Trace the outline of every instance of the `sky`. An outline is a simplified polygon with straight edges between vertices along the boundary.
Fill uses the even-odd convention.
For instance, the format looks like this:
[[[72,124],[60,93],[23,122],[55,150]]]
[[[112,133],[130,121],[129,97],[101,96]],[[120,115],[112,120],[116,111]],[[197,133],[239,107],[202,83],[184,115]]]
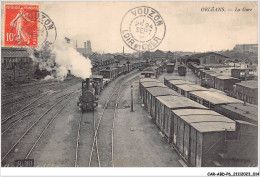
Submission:
[[[156,48],[165,51],[187,51],[196,52],[215,51],[231,49],[237,44],[253,44],[258,43],[258,24],[257,15],[258,9],[257,2],[40,2],[40,10],[48,15],[55,23],[57,29],[58,41],[66,36],[71,39],[73,44],[77,41],[78,47],[83,47],[83,42],[90,40],[92,45],[92,51],[103,53],[101,52],[109,53],[122,52],[123,45],[126,52],[134,52],[123,41],[120,34],[120,24],[125,14],[131,9],[140,6],[148,6],[153,8],[159,12],[166,25],[166,34],[161,44]],[[206,7],[211,8],[223,7],[226,11],[222,12],[218,11],[212,12],[207,12],[203,11]],[[243,8],[251,9],[251,11],[242,11]],[[241,9],[241,11],[235,11],[235,9]],[[228,9],[232,9],[232,11],[227,11]]]

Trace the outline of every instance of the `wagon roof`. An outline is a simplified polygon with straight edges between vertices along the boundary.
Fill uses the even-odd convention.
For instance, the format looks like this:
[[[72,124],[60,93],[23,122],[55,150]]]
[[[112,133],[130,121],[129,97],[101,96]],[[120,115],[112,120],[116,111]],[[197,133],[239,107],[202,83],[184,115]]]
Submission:
[[[233,103],[231,104],[224,105],[220,106],[222,107],[233,112],[240,114],[249,119],[253,120],[258,121],[258,110],[257,106],[251,105],[247,103],[245,106],[243,103]]]
[[[202,133],[210,132],[214,132],[225,131],[225,130],[230,131],[235,131],[235,123],[234,121],[232,122],[205,122],[191,123],[191,126],[195,128],[198,131]]]
[[[174,85],[188,84],[195,84],[193,83],[189,82],[185,80],[170,80],[169,82]]]
[[[240,80],[238,79],[233,77],[222,75],[220,75],[215,78],[217,78],[223,80],[231,79],[236,80]]]
[[[202,90],[206,91],[209,90],[201,86],[194,84],[195,85],[189,84],[185,85],[187,84],[183,85],[178,85],[179,88],[186,91],[197,91],[201,90],[202,92]]]
[[[173,99],[166,99],[162,97],[157,97],[157,98],[160,102],[166,106],[171,109],[190,108],[207,109],[206,107],[191,100],[185,97],[173,97]]]
[[[236,85],[238,85],[249,88],[256,89],[258,88],[258,81],[250,80],[252,81],[243,81],[239,83],[236,83]]]
[[[166,65],[168,66],[175,66],[175,63],[170,63],[168,64]]]
[[[175,76],[166,77],[168,76],[164,77],[164,79],[168,81],[175,80],[181,80]]]
[[[225,95],[217,92],[209,91],[194,91],[190,93],[205,100],[209,101],[211,103],[216,104],[220,104],[235,103],[239,103],[243,102],[239,100]]]
[[[148,92],[152,94],[152,95],[156,97],[157,96],[168,95],[172,95],[176,93],[177,92],[175,92],[172,90],[166,87],[154,87],[150,88],[147,88]]]
[[[241,124],[244,124],[249,125],[254,127],[258,127],[258,125],[252,124],[252,123],[241,120],[234,120],[237,122]]]
[[[230,123],[234,123],[236,122],[226,117],[219,114],[220,115],[213,115],[202,114],[198,115],[193,115],[181,116],[179,117],[185,121],[190,124],[193,123],[210,122],[215,122]]]
[[[151,78],[141,78],[140,81],[141,83],[146,82],[161,82],[159,80]]]
[[[221,75],[223,74],[219,73],[213,72],[215,73],[208,73],[208,75],[213,76],[223,76]]]
[[[209,110],[205,109],[188,109],[184,110],[180,109],[181,110],[174,110],[171,112],[175,112],[173,113],[179,116],[183,116],[194,115],[211,115],[216,116],[220,115],[220,114],[214,111],[207,109]]]
[[[91,75],[90,78],[100,78],[100,79],[104,77],[101,75]]]
[[[144,82],[140,84],[144,85],[142,86],[146,88],[153,87],[162,87],[166,88],[167,87],[163,84],[159,82]]]
[[[217,73],[215,71],[211,70],[202,70],[202,72],[207,73]]]
[[[174,92],[176,93],[171,95],[168,95],[164,96],[166,95],[162,96],[157,96],[156,98],[158,99],[159,98],[165,101],[170,100],[174,100],[176,96],[178,96],[182,97],[182,95],[181,95],[176,92]]]
[[[140,73],[142,74],[146,73],[153,74],[155,73],[153,71],[144,71]]]

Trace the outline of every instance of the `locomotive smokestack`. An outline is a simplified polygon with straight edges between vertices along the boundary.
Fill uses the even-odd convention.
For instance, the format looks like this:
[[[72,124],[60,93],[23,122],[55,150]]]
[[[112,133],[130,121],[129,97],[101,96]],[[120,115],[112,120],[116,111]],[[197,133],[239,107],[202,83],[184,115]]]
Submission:
[[[89,90],[90,88],[90,79],[88,78],[86,78],[86,89]]]

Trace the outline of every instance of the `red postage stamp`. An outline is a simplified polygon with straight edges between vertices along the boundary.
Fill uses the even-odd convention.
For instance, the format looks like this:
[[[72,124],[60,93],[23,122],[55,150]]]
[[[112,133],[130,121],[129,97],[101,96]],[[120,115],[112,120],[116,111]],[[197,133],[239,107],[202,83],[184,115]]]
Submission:
[[[4,39],[4,46],[9,47],[27,46],[28,47],[37,47],[38,45],[38,21],[36,20],[31,20],[35,18],[34,16],[33,18],[31,11],[38,11],[39,9],[39,5],[14,4],[5,4],[5,12]]]

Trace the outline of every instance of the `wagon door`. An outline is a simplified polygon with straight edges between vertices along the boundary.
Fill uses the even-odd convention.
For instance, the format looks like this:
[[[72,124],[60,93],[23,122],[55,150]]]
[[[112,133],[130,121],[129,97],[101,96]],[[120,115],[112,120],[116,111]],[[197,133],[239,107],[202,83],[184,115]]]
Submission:
[[[195,129],[191,127],[191,131],[190,129],[191,133],[190,132],[191,137],[190,135],[191,140],[190,143],[191,141],[190,148],[190,164],[191,162],[192,166],[196,166],[196,147],[197,149],[196,140],[196,131]]]
[[[189,158],[188,160],[189,156],[189,144],[190,130],[190,126],[188,124],[184,123],[184,157],[188,162]]]
[[[173,118],[174,122],[173,120],[174,127],[173,125],[174,129],[173,133],[174,131],[173,136],[173,141],[176,147],[177,145],[177,140],[178,126],[178,120],[176,116],[174,115],[173,114]]]
[[[177,146],[181,154],[183,154],[183,141],[184,135],[183,137],[184,133],[184,122],[180,119],[178,119],[178,125],[179,129],[178,134],[178,141],[179,139]]]
[[[202,134],[198,132],[197,135],[197,145],[196,160],[196,167],[201,167],[202,163]]]

